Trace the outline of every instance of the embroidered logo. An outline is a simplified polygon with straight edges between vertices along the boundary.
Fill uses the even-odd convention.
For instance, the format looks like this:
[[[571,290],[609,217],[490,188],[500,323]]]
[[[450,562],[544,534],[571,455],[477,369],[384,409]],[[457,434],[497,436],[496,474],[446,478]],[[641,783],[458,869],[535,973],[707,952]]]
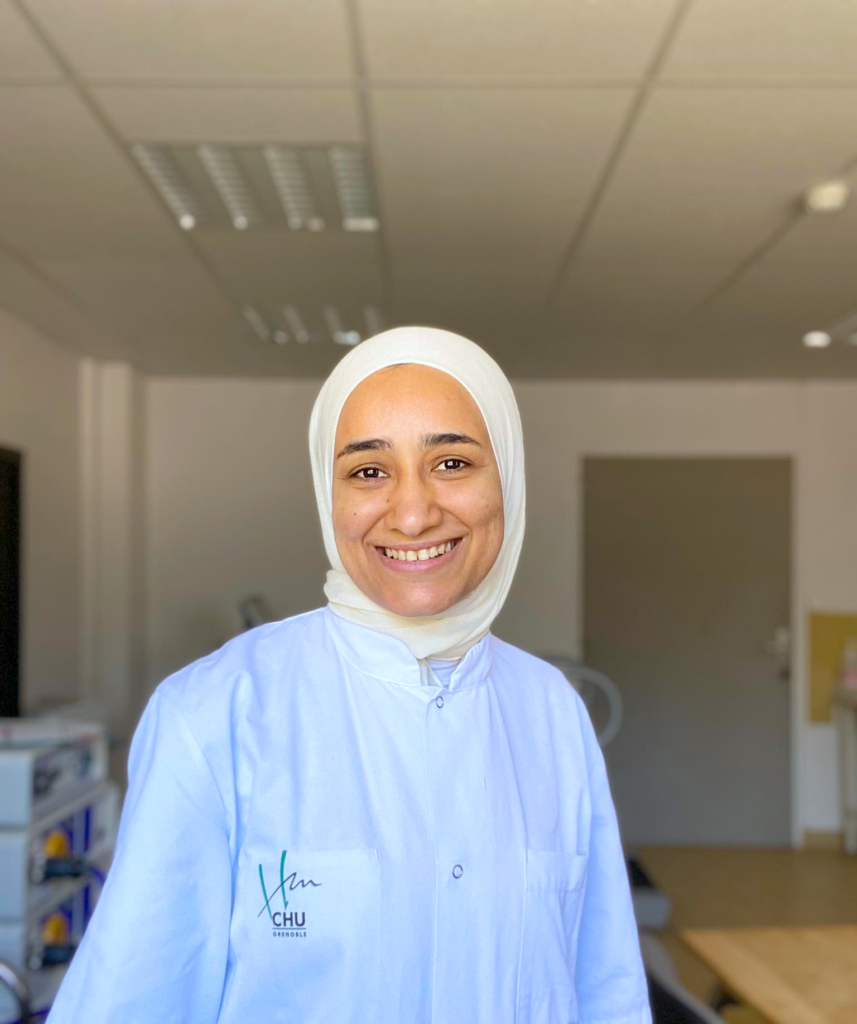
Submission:
[[[274,937],[294,937],[301,938],[307,936],[306,911],[289,910],[289,901],[286,894],[298,889],[304,889],[309,886],[318,887],[323,885],[310,879],[298,879],[296,871],[286,876],[285,871],[287,851],[282,850],[279,867],[279,885],[268,895],[265,879],[263,864],[258,865],[259,877],[264,903],[257,917],[261,917],[267,909],[272,925]],[[278,893],[281,898],[283,906],[282,911],[273,908],[272,900],[276,906]]]

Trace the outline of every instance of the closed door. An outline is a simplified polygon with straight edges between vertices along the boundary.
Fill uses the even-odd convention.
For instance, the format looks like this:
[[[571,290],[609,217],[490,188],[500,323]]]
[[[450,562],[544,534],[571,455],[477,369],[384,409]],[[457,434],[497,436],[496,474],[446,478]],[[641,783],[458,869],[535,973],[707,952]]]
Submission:
[[[584,462],[584,652],[587,663],[607,673],[620,687],[626,711],[623,729],[606,751],[614,797],[625,840],[634,843],[786,846],[790,841],[789,727],[789,676],[791,465],[787,459],[587,458]]]

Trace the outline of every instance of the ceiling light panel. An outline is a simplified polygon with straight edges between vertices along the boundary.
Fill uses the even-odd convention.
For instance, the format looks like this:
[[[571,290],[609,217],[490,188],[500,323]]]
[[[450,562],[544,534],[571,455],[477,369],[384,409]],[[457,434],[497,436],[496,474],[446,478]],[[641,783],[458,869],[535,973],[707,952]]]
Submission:
[[[197,154],[213,185],[225,207],[236,230],[244,230],[260,221],[261,217],[248,180],[243,172],[231,147],[207,144],[197,147]]]
[[[132,155],[149,179],[156,191],[172,213],[183,230],[191,230],[206,220],[206,213],[202,200],[167,146],[137,144],[132,147]]]
[[[338,145],[330,147],[328,154],[340,209],[343,229],[350,231],[376,231],[379,227],[379,221],[376,214],[374,195],[367,163],[363,149],[357,146]]]
[[[377,231],[379,227],[367,158],[360,146],[227,145],[213,142],[196,145],[134,144],[131,151],[180,225],[186,229],[202,227],[216,231],[229,225],[240,231],[255,227],[278,227],[315,232],[326,230]]]
[[[304,228],[311,230],[319,230],[326,225],[320,213],[311,185],[303,152],[299,149],[292,147],[271,145],[264,148],[263,155],[290,228],[297,230]]]

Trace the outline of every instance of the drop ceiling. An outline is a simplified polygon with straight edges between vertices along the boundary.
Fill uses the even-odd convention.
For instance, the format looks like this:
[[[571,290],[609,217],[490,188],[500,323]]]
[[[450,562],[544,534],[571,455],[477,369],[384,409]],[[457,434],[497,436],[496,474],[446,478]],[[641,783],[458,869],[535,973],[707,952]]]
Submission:
[[[367,333],[367,308],[385,324],[429,323],[460,331],[482,343],[515,378],[857,377],[857,347],[844,340],[857,322],[857,198],[837,215],[807,215],[799,200],[809,186],[840,175],[857,182],[857,4],[843,0],[288,0],[0,0],[0,306],[78,352],[128,361],[153,374],[319,377],[348,349],[334,341],[324,309],[333,307],[347,332]],[[233,231],[226,217],[206,229],[182,231],[132,156],[138,143],[173,147],[360,146],[371,166],[380,231],[291,231],[283,221]],[[289,341],[265,344],[245,315],[249,307]],[[284,306],[297,310],[312,338],[300,344],[282,317]],[[809,351],[799,341],[808,330],[834,331],[834,345]]]

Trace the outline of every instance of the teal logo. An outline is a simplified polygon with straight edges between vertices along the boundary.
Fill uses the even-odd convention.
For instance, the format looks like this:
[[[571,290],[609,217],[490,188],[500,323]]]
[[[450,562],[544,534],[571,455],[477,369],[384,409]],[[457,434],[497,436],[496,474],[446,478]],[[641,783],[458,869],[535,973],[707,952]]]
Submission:
[[[289,906],[288,894],[297,889],[304,889],[310,886],[319,888],[322,884],[310,879],[297,879],[297,872],[285,873],[287,850],[282,850],[279,864],[279,885],[268,894],[263,865],[258,865],[259,878],[264,904],[256,917],[262,916],[267,910],[276,935],[288,935],[292,937],[306,937],[306,911],[288,910]],[[278,895],[282,902],[282,911],[273,908],[278,904]]]

